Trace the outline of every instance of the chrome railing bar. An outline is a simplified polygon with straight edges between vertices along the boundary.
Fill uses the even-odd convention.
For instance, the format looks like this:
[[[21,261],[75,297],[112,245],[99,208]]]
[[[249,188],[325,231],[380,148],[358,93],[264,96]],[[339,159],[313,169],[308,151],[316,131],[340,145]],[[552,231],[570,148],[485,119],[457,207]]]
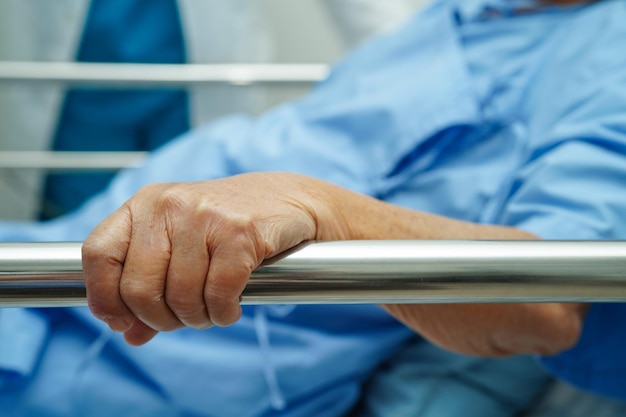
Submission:
[[[0,82],[33,82],[60,83],[72,85],[118,87],[177,87],[208,83],[227,84],[240,86],[256,84],[287,85],[298,84],[310,84],[323,80],[328,75],[328,66],[324,64],[133,64],[50,62],[32,62],[0,61]]]
[[[242,304],[256,304],[433,303],[534,302],[626,302],[626,242],[609,241],[345,241],[307,244],[278,259],[266,263],[255,271],[242,295]],[[0,247],[0,307],[76,306],[85,304],[85,290],[82,275],[80,243],[2,243]]]
[[[144,152],[72,152],[50,151],[0,151],[0,170],[5,169],[45,169],[51,171],[113,171],[125,168],[137,167],[148,153]]]

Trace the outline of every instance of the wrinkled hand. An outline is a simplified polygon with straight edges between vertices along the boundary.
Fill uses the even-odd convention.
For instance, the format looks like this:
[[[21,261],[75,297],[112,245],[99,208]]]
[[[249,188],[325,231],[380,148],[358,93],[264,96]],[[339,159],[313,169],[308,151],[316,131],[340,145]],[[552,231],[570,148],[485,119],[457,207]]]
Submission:
[[[252,272],[265,259],[280,253],[304,241],[316,238],[317,229],[314,205],[320,202],[319,194],[312,198],[306,177],[283,173],[243,175],[206,182],[149,185],[142,189],[94,230],[83,245],[83,265],[89,306],[95,316],[105,321],[113,330],[123,332],[129,344],[139,345],[148,341],[159,331],[169,331],[186,326],[202,329],[215,325],[230,325],[241,316],[240,296]]]

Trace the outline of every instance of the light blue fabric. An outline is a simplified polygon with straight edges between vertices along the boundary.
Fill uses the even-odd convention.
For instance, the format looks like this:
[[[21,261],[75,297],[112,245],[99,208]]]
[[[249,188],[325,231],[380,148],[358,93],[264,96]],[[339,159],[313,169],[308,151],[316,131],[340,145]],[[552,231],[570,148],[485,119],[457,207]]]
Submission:
[[[497,361],[455,354],[440,349],[428,343],[421,343],[415,341],[399,352],[385,366],[380,368],[367,385],[365,393],[354,415],[361,417],[407,417],[476,416],[485,417],[518,416],[519,411],[527,407],[534,394],[541,393],[546,386],[546,378],[536,362],[530,362],[527,357],[518,357]]]
[[[328,80],[302,101],[280,107],[255,120],[237,116],[188,134],[154,154],[141,169],[120,174],[106,193],[92,200],[78,212],[45,224],[5,224],[0,227],[0,240],[82,240],[94,225],[147,182],[188,181],[221,177],[247,171],[286,170],[312,175],[399,205],[471,221],[512,225],[551,239],[614,239],[626,237],[626,70],[626,55],[618,53],[626,43],[626,2],[608,0],[591,6],[520,13],[506,1],[442,0],[394,34],[370,42],[336,66]],[[207,416],[340,416],[356,405],[362,385],[374,369],[391,360],[412,339],[409,331],[374,306],[302,306],[287,310],[246,307],[241,322],[229,328],[161,334],[144,348],[130,348],[82,309],[34,312],[40,340],[20,351],[13,349],[0,363],[13,379],[0,391],[0,409],[9,416],[128,415]],[[518,397],[509,404],[522,404],[534,396],[538,386],[526,384],[513,393]],[[493,415],[495,405],[472,408],[470,400],[464,416]],[[458,409],[460,402],[469,396],[441,402],[440,416]],[[486,365],[482,377],[497,386],[503,372],[491,372]],[[432,384],[414,382],[416,402]],[[536,367],[521,367],[520,378],[538,375]],[[14,330],[0,325],[0,340],[10,339]],[[502,363],[511,373],[517,366]]]

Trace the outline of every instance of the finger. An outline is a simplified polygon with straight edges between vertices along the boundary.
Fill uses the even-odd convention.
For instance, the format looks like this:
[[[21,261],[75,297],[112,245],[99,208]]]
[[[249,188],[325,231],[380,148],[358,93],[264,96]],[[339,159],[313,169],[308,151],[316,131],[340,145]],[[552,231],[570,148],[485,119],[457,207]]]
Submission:
[[[82,246],[82,262],[88,305],[94,316],[106,322],[113,331],[126,331],[133,323],[134,315],[127,307],[120,295],[119,286],[130,240],[130,214],[127,207],[123,207],[113,213],[96,227],[84,242]]]
[[[209,267],[209,255],[205,235],[197,233],[204,228],[198,227],[193,230],[187,228],[175,231],[175,236],[172,240],[172,253],[167,274],[165,296],[167,304],[178,319],[184,324],[191,327],[202,329],[210,327],[212,324],[207,311],[203,294]]]
[[[226,326],[234,323],[241,317],[240,297],[249,279],[251,272],[258,266],[261,261],[256,254],[257,252],[246,237],[241,237],[216,247],[211,255],[207,284],[204,291],[204,297],[210,318],[213,323],[220,326]]]
[[[154,330],[163,331],[168,331],[183,327],[183,325],[172,312],[165,301],[165,284],[171,253],[171,247],[164,217],[151,210],[149,215],[138,209],[133,214],[132,234],[120,282],[120,292],[122,299],[135,316]]]
[[[158,332],[145,324],[138,319],[135,319],[133,323],[129,329],[124,333],[124,337],[127,343],[134,346],[139,346],[144,344],[151,340]]]

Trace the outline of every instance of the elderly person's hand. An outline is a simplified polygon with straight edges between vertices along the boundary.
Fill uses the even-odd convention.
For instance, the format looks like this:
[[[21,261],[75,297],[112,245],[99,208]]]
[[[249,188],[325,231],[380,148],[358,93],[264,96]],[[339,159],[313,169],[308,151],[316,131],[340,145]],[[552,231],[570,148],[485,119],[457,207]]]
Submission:
[[[303,241],[318,238],[314,204],[320,200],[311,198],[305,177],[282,173],[278,174],[251,174],[204,182],[172,184],[156,184],[145,187],[97,227],[83,245],[83,259],[89,306],[94,314],[109,324],[112,329],[125,332],[128,343],[139,345],[146,342],[159,331],[167,331],[186,326],[206,328],[214,324],[222,326],[234,323],[240,316],[239,298],[251,273],[265,259],[287,250]]]
[[[144,188],[96,228],[83,245],[83,264],[89,305],[94,315],[107,322],[113,330],[124,332],[127,342],[137,345],[147,342],[159,331],[169,331],[185,326],[201,329],[216,325],[230,325],[242,315],[238,300],[252,272],[262,262],[304,241],[313,240],[378,239],[533,239],[531,234],[512,228],[468,223],[394,206],[309,177],[286,173],[257,173],[204,182],[152,185]],[[546,304],[466,305],[383,305],[387,311],[436,344],[458,352],[494,356],[522,353],[555,353],[572,345],[578,339],[585,310],[584,304]]]

